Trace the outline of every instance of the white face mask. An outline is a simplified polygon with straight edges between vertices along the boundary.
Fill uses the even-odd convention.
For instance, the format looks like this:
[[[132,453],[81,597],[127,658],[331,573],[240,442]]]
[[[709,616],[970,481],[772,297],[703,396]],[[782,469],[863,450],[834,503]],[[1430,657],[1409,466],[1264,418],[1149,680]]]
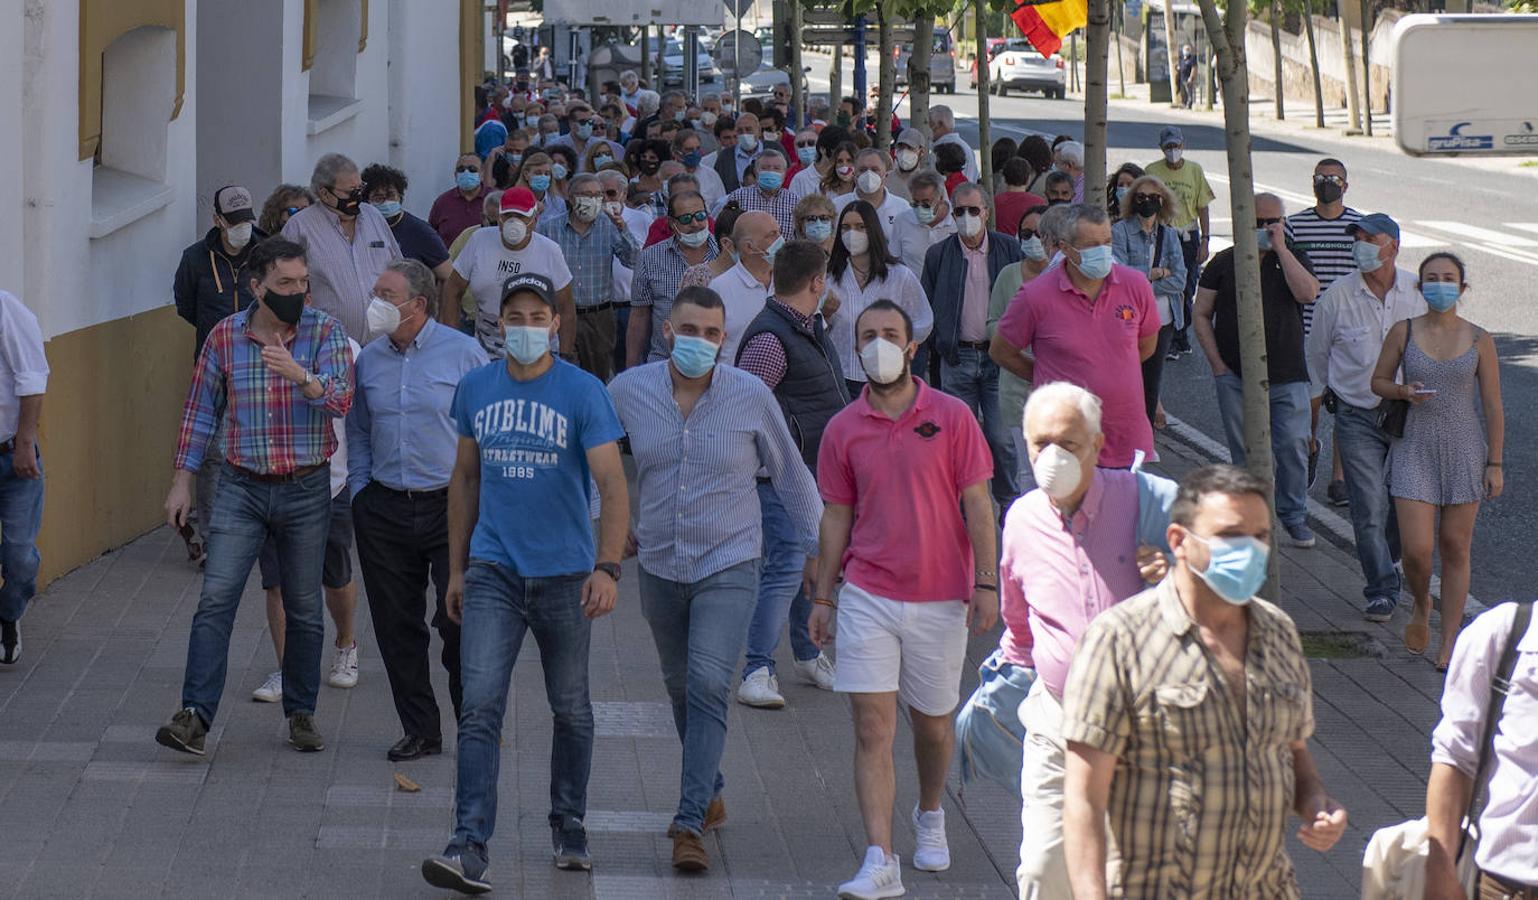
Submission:
[[[903,374],[906,363],[906,354],[903,348],[885,339],[878,338],[870,341],[860,352],[860,361],[867,376],[872,383],[883,385],[890,384],[898,380]]]
[[[1061,501],[1072,495],[1079,486],[1082,478],[1082,467],[1079,459],[1070,452],[1055,444],[1049,444],[1040,451],[1032,465],[1032,474],[1038,486],[1053,500]]]
[[[850,230],[842,233],[841,241],[850,254],[856,256],[866,253],[869,247],[869,237],[864,231]]]
[[[502,238],[507,245],[514,246],[521,244],[528,235],[528,225],[516,217],[504,221],[501,225]]]
[[[1164,150],[1164,156],[1168,164],[1173,165],[1179,163],[1183,155],[1182,149],[1178,147],[1172,147]]]
[[[917,152],[912,150],[899,150],[896,155],[896,160],[898,168],[903,171],[909,171],[913,169],[917,166],[919,157]]]
[[[882,182],[882,177],[880,173],[873,171],[865,171],[860,174],[856,181],[857,190],[862,194],[869,195],[876,193],[881,188]]]
[[[366,309],[366,320],[370,333],[378,335],[390,334],[399,328],[403,320],[399,307],[378,296],[372,296]]]
[[[226,239],[230,245],[238,251],[244,248],[250,241],[252,234],[253,226],[251,222],[243,222],[229,227],[226,231]]]
[[[572,202],[572,209],[578,220],[584,222],[591,222],[595,220],[603,204],[602,198],[596,197],[575,197]]]
[[[963,236],[970,237],[975,236],[981,232],[983,228],[983,223],[980,217],[972,215],[965,215],[959,214],[954,217],[958,230]]]

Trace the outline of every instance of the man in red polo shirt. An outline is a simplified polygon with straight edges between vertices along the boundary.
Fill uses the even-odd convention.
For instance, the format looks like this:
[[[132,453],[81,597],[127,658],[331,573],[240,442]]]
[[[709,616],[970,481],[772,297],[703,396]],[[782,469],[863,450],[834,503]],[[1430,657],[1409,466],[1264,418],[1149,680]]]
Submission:
[[[830,638],[836,609],[839,653],[835,690],[850,694],[857,740],[855,785],[869,845],[860,871],[838,889],[843,897],[893,897],[902,893],[900,860],[892,851],[892,814],[896,789],[892,753],[899,697],[910,706],[920,790],[912,818],[917,835],[913,866],[928,872],[950,867],[941,800],[955,743],[951,716],[958,702],[968,625],[978,635],[994,625],[998,611],[995,520],[988,486],[994,467],[984,435],[966,404],[913,378],[910,369],[916,347],[908,314],[890,300],[876,300],[855,322],[856,343],[869,384],[861,396],[831,419],[820,444],[817,481],[824,500],[817,588],[808,630],[819,646]],[[835,601],[834,584],[842,568],[845,582]]]
[[[1082,203],[1072,207],[1061,232],[1071,237],[1063,246],[1065,261],[1024,285],[1000,320],[988,352],[997,365],[1036,385],[1064,381],[1079,385],[1101,398],[1104,442],[1097,463],[1106,468],[1130,468],[1138,450],[1151,457],[1154,449],[1153,434],[1144,406],[1141,364],[1155,352],[1160,324],[1151,285],[1141,272],[1112,262],[1110,224],[1104,208]]]

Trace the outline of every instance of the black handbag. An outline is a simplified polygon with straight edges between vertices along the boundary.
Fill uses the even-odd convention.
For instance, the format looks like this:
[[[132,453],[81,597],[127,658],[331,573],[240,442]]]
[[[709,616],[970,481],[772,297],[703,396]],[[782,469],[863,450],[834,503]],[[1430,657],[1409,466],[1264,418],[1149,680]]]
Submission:
[[[1380,401],[1377,411],[1377,423],[1379,430],[1392,439],[1399,439],[1403,437],[1409,409],[1409,401],[1402,399]],[[1401,365],[1401,373],[1404,365],[1403,358],[1409,346],[1411,326],[1411,320],[1406,319],[1405,345],[1402,352]]]

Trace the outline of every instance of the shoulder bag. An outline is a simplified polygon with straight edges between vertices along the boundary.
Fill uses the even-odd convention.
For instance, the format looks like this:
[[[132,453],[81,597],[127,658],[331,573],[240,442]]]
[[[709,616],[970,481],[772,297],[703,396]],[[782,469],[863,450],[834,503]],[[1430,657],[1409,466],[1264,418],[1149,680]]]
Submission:
[[[1377,411],[1377,423],[1379,430],[1392,439],[1398,439],[1403,437],[1409,409],[1409,401],[1402,399],[1380,401]],[[1411,320],[1407,319],[1406,324],[1405,342],[1400,365],[1401,374],[1404,370],[1404,356],[1407,352],[1411,336]]]

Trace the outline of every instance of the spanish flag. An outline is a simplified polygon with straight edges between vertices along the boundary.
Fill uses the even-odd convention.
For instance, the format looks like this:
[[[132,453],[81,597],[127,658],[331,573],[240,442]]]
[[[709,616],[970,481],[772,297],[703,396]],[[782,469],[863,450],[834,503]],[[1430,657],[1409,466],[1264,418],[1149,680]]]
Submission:
[[[1044,57],[1050,57],[1062,47],[1063,38],[1076,29],[1084,27],[1087,21],[1087,0],[1017,0],[1017,5],[1010,17],[1021,32]]]

